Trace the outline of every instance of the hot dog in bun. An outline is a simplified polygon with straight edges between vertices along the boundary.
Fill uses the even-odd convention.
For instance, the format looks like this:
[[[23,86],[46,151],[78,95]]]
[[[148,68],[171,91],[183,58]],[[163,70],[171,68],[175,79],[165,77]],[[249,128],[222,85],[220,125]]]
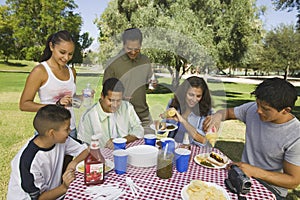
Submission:
[[[223,165],[227,164],[228,160],[229,159],[225,156],[219,154],[215,152],[211,152],[207,159],[207,161],[217,166],[225,166]]]

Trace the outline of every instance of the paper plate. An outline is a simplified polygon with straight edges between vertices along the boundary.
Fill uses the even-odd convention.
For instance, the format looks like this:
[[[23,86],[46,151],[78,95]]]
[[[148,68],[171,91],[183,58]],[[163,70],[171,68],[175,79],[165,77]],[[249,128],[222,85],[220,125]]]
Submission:
[[[217,190],[221,191],[221,192],[224,196],[226,200],[230,200],[231,199],[229,195],[226,190],[222,187],[214,183],[201,181],[203,182],[209,186],[212,186],[216,188]],[[186,185],[185,185],[181,191],[181,198],[184,200],[189,200],[189,196],[187,192],[188,187],[190,184]]]
[[[114,169],[114,165],[113,161],[109,160],[110,159],[105,159],[105,173],[107,173],[113,169]],[[84,173],[84,161],[81,161],[81,162],[77,164],[76,169],[77,172]]]
[[[161,129],[157,130],[159,132],[173,131],[177,129],[179,127],[175,124],[169,123],[166,123],[166,129],[162,130]],[[150,128],[156,131],[155,125],[156,124],[152,124],[151,123]]]
[[[206,159],[209,155],[209,153],[201,153],[203,154],[199,154],[194,157],[194,161],[198,164],[204,167],[214,169],[222,169],[226,167],[229,162],[229,159],[227,159],[227,161],[224,165],[220,166],[214,165],[216,164],[211,163],[208,161],[206,162],[209,162],[212,166],[205,165],[203,162],[200,161],[205,161]]]
[[[158,148],[148,145],[137,145],[139,146],[135,146],[127,148],[126,150],[128,153],[128,164],[137,167],[151,167],[156,165],[157,163]]]

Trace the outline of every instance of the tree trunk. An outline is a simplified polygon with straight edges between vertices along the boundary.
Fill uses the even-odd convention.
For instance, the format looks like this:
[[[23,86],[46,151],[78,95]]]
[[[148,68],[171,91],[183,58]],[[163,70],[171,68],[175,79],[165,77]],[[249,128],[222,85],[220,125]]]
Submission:
[[[179,79],[180,81],[179,75],[179,71],[175,70],[174,76],[172,78],[172,88],[174,92],[178,87],[179,85]]]
[[[247,76],[248,69],[246,67],[245,72],[245,76]]]
[[[289,63],[290,65],[289,61],[288,64],[286,68],[285,67],[284,80],[287,80],[287,77],[289,73]]]

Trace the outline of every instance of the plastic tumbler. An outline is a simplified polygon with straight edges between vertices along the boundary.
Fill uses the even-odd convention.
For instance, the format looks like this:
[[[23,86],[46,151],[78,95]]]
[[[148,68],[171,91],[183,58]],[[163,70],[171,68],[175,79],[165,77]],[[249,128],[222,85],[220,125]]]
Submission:
[[[122,174],[126,173],[127,168],[128,152],[126,150],[120,149],[119,150],[115,150],[113,151],[114,163],[114,170],[116,174]]]
[[[75,95],[72,99],[72,107],[75,108],[80,108],[82,102],[80,98],[79,97],[75,97]]]
[[[144,141],[146,145],[148,145],[155,146],[156,142],[156,135],[152,134],[147,134],[145,135],[144,136]]]
[[[175,156],[176,164],[176,168],[178,172],[186,172],[188,169],[189,160],[191,152],[190,150],[183,148],[179,148],[175,149]]]
[[[126,147],[126,145],[127,139],[123,138],[114,138],[113,141],[114,146],[114,150],[121,149],[125,149]]]

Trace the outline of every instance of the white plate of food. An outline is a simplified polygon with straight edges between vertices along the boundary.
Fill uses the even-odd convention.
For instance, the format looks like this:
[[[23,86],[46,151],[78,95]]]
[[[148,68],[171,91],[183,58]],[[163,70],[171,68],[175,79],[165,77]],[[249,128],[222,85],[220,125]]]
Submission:
[[[109,160],[110,159],[105,159],[105,173],[107,173],[113,169],[114,169],[114,165],[113,161]],[[76,167],[76,171],[82,173],[84,173],[84,161],[82,161],[78,163]]]
[[[190,184],[184,186],[182,190],[181,191],[181,196],[183,200],[197,200],[201,199],[218,200],[229,200],[231,199],[229,195],[226,190],[222,187],[214,183],[201,181],[202,180],[192,180]]]
[[[194,157],[194,161],[198,164],[204,167],[214,169],[221,169],[226,167],[230,160],[229,160],[227,156],[223,155],[220,154],[215,152],[210,152],[212,153],[205,153],[199,154]]]
[[[151,124],[150,127],[152,129],[159,132],[173,131],[177,129],[179,127],[175,124],[169,123],[160,122],[160,124],[159,125]]]

